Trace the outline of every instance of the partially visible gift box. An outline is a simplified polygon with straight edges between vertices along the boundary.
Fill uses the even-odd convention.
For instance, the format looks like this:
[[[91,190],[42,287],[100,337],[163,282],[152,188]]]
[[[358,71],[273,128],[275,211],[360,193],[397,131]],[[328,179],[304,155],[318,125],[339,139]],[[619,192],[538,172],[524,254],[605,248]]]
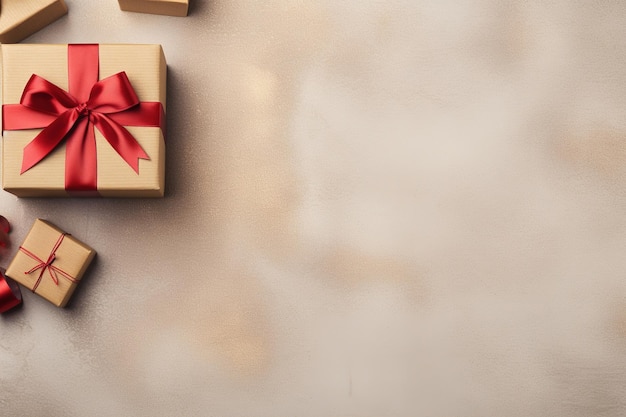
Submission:
[[[6,275],[57,306],[62,308],[66,305],[96,253],[92,248],[48,222],[37,218],[32,227],[6,271]]]
[[[0,3],[0,43],[16,43],[36,32],[68,13],[64,0],[2,0]]]
[[[180,17],[187,16],[188,12],[188,0],[118,0],[121,10],[134,12],[138,12],[163,15],[178,16]]]
[[[3,130],[2,185],[5,190],[21,197],[48,196],[159,197],[164,196],[165,155],[166,61],[160,45],[111,44],[50,45],[18,44],[2,46]]]

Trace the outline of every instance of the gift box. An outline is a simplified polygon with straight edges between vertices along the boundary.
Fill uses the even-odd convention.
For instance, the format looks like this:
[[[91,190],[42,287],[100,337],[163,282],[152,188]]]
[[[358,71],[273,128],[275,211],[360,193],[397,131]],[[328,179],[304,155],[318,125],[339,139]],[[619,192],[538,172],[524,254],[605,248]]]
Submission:
[[[187,16],[188,12],[188,0],[118,0],[121,10],[134,12],[138,12],[163,15],[178,16]]]
[[[57,306],[62,308],[66,305],[87,268],[95,255],[95,251],[87,245],[48,222],[37,218],[26,238],[14,257],[6,271],[6,275]]]
[[[18,44],[2,46],[3,137],[2,146],[2,185],[5,190],[21,197],[49,196],[160,197],[164,196],[165,150],[166,64],[161,45],[48,45]]]
[[[11,43],[16,43],[36,32],[68,13],[64,0],[2,0],[0,3],[0,41],[2,44]]]

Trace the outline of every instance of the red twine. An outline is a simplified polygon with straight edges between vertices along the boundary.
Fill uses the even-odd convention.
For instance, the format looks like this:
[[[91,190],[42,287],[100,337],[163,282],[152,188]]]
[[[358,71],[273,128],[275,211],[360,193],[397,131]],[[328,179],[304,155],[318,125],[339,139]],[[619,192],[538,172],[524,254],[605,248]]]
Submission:
[[[46,270],[48,270],[50,276],[55,284],[58,285],[58,273],[73,283],[77,283],[78,281],[68,273],[52,264],[56,259],[56,252],[67,233],[62,233],[52,249],[46,261],[43,260],[24,247],[20,246],[19,250],[38,262],[40,263],[38,265],[23,273],[28,275],[40,269],[39,275],[31,291],[35,292],[39,285]]]

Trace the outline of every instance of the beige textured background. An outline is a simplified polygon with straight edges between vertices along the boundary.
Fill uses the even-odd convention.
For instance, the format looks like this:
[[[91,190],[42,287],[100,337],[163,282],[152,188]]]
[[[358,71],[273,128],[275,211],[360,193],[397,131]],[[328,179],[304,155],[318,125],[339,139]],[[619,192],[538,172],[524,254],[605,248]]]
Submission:
[[[0,211],[14,223],[13,246],[0,260],[4,266],[36,217],[45,217],[92,245],[100,254],[66,310],[61,310],[26,292],[24,308],[0,317],[0,415],[9,417],[230,416],[376,417],[387,416],[495,417],[626,416],[626,3],[614,1],[395,0],[391,1],[193,0],[189,18],[173,18],[120,12],[115,1],[67,0],[71,14],[27,40],[33,42],[97,42],[162,43],[169,63],[167,197],[161,200],[21,200],[1,191]]]

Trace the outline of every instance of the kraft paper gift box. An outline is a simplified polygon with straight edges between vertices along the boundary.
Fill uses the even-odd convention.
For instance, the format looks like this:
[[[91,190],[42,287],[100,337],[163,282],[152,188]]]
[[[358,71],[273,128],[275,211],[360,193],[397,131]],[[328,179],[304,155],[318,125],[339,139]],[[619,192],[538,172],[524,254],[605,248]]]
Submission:
[[[48,222],[40,219],[36,219],[31,229],[6,271],[6,275],[57,306],[62,308],[66,305],[95,255],[95,251],[87,245]]]
[[[0,0],[0,42],[4,44],[7,43],[16,43],[36,32],[68,13],[64,0]]]
[[[135,12],[175,16],[183,17],[188,15],[188,0],[118,0],[121,10]]]
[[[105,44],[53,45],[17,44],[2,46],[3,139],[2,144],[2,187],[19,197],[56,196],[151,197],[164,196],[165,152],[166,63],[161,45]]]

